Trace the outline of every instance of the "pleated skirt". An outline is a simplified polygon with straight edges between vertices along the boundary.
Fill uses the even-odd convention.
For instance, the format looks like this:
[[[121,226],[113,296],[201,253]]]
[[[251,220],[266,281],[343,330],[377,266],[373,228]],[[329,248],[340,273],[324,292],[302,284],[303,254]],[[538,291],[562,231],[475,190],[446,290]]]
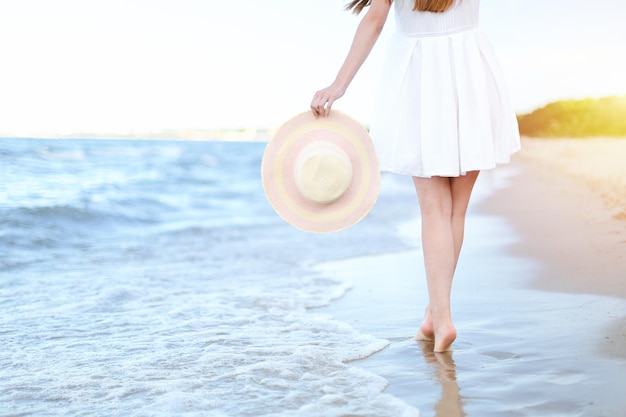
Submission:
[[[421,177],[445,176],[454,177],[463,175],[469,171],[488,169],[510,161],[511,155],[520,149],[520,139],[516,116],[511,103],[502,71],[488,39],[477,27],[442,35],[411,37],[395,32],[390,42],[374,109],[370,133],[374,142],[382,171]]]

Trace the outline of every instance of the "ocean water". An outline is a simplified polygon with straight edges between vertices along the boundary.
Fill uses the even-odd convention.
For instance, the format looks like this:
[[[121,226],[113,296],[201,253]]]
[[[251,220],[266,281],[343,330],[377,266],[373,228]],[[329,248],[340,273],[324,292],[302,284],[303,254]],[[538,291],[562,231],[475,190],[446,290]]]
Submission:
[[[351,284],[322,274],[313,267],[321,262],[402,249],[407,245],[398,226],[417,212],[417,202],[400,178],[384,176],[380,201],[365,220],[347,231],[329,235],[311,235],[292,228],[274,213],[263,195],[259,167],[265,143],[154,141],[0,139],[0,416],[415,416],[419,410],[384,392],[387,380],[350,364],[383,349],[388,342],[360,332],[315,310],[348,292]]]

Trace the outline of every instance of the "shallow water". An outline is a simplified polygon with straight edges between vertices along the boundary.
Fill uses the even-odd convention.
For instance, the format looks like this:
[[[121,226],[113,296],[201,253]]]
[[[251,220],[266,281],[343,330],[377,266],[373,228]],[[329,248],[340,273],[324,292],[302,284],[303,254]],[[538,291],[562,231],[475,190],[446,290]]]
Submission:
[[[382,349],[389,343],[311,310],[343,295],[350,285],[310,268],[318,262],[405,248],[407,243],[398,236],[396,224],[412,214],[405,205],[415,203],[387,176],[381,201],[363,222],[348,231],[331,235],[311,235],[293,229],[274,214],[263,195],[259,172],[264,143],[55,140],[0,140],[0,322],[0,413],[4,416],[158,415],[171,416],[351,415],[416,416],[416,408],[383,392],[388,382],[379,376],[348,364]]]
[[[420,323],[428,299],[420,248],[372,257],[364,257],[320,264],[318,268],[322,273],[355,283],[354,288],[342,299],[321,310],[362,331],[390,341],[390,345],[381,352],[354,365],[382,376],[390,382],[386,392],[420,409],[421,417],[499,416],[568,416],[593,417],[626,416],[626,398],[623,384],[626,377],[626,359],[603,354],[606,343],[623,335],[610,333],[609,326],[626,315],[626,303],[623,299],[582,294],[567,294],[534,290],[530,285],[542,265],[532,259],[513,256],[505,249],[519,239],[505,220],[469,209],[465,242],[453,288],[453,313],[458,332],[453,353],[435,355],[429,343],[416,343],[411,339]],[[497,172],[484,172],[477,186],[474,203],[478,202],[494,189],[507,184],[507,169],[500,168]],[[420,222],[410,221],[402,226],[404,238],[416,245]]]

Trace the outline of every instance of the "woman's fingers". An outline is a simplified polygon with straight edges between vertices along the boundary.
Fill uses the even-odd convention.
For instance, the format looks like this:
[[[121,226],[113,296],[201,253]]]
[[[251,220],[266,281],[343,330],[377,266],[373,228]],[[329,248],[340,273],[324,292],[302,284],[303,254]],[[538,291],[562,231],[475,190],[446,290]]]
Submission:
[[[328,93],[323,92],[319,92],[315,94],[310,106],[312,110],[315,117],[327,117],[329,113],[331,106],[334,101]]]
[[[324,117],[326,117],[329,115],[332,105],[334,101],[332,98],[329,98],[324,105],[324,109],[325,109],[324,113]]]
[[[343,91],[336,87],[331,85],[331,86],[319,91],[315,94],[313,99],[311,103],[311,108],[315,117],[326,117],[329,115],[331,108],[335,101],[343,95]]]
[[[316,118],[320,116],[320,112],[319,103],[320,101],[319,96],[319,92],[315,94],[311,103],[310,106],[313,113]]]

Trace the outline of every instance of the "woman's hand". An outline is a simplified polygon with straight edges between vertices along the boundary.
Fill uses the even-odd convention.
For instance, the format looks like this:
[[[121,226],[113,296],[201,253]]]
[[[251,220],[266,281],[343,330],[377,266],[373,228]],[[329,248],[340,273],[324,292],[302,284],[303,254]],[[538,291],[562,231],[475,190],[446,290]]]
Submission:
[[[321,117],[327,117],[335,100],[336,100],[343,96],[346,90],[333,84],[328,87],[316,92],[314,96],[310,106],[313,113],[316,118]]]

